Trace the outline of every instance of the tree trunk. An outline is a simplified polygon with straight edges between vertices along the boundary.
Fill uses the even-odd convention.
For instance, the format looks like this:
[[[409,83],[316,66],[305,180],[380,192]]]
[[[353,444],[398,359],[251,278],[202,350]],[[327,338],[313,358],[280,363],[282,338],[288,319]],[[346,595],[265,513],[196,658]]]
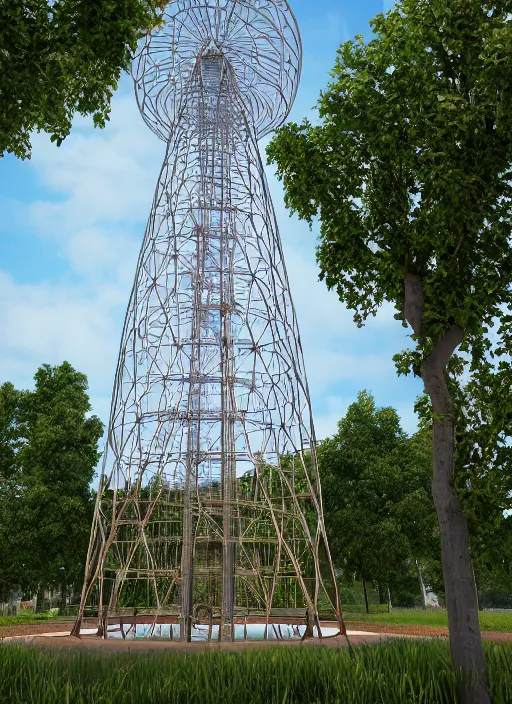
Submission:
[[[392,613],[392,605],[391,592],[389,587],[389,585],[387,589],[388,601],[388,613]]]
[[[363,592],[364,596],[366,614],[369,614],[369,606],[367,590],[366,583],[364,577],[362,579]]]
[[[39,612],[44,611],[44,591],[45,590],[38,586],[37,593],[36,607]]]
[[[454,489],[454,422],[452,414],[453,401],[446,380],[446,369],[448,361],[463,339],[463,330],[454,324],[440,339],[421,366],[421,377],[424,383],[425,391],[431,399],[433,415],[433,476],[432,491],[440,528],[442,564],[452,660],[456,670],[461,670],[466,677],[466,683],[460,691],[460,704],[490,704],[486,667],[478,619],[478,600],[469,547],[469,534],[466,520]],[[423,282],[418,275],[407,271],[404,281],[404,314],[415,335],[420,338],[424,335],[423,324],[424,309]]]
[[[417,559],[415,559],[415,563],[417,570],[420,583],[421,590],[422,596],[422,607],[425,611],[427,608],[427,603],[428,599],[425,584],[424,582],[421,568]]]
[[[466,520],[454,489],[454,423],[452,415],[452,400],[445,379],[446,364],[454,349],[458,329],[452,329],[441,340],[422,366],[422,376],[426,391],[431,398],[434,415],[433,426],[433,475],[432,492],[440,527],[441,545],[441,554],[450,639],[451,657],[456,670],[461,670],[467,678],[461,689],[460,698],[462,704],[490,704],[486,666],[478,618],[478,599],[469,546],[469,534]]]

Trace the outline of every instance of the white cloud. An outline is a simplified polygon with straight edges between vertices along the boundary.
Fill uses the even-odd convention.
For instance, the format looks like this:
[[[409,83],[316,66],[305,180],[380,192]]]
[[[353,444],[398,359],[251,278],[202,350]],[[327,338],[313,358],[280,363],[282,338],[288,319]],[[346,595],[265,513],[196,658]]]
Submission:
[[[130,90],[114,97],[111,121],[106,131],[93,130],[81,119],[70,137],[58,149],[40,134],[34,137],[34,156],[26,168],[34,169],[47,194],[38,198],[29,209],[34,235],[51,239],[68,265],[68,274],[55,284],[45,283],[46,273],[41,271],[41,282],[21,284],[4,274],[0,275],[0,324],[3,334],[0,358],[3,380],[9,379],[22,386],[28,386],[35,370],[43,362],[57,364],[65,359],[88,375],[93,406],[104,422],[108,421],[109,399],[116,362],[123,318],[135,270],[137,258],[166,146],[144,125]],[[269,166],[267,173],[281,231],[293,299],[296,307],[319,438],[335,432],[337,422],[359,389],[397,383],[391,355],[406,346],[405,333],[393,318],[393,310],[387,305],[363,332],[354,325],[351,314],[318,279],[318,267],[315,261],[315,234],[285,210],[282,199],[282,189]]]
[[[142,232],[138,237],[130,235],[113,226],[109,228],[91,227],[82,229],[71,235],[65,245],[65,251],[71,268],[75,272],[88,279],[90,283],[97,285],[106,280],[122,282],[124,286],[132,283],[138,254],[142,240]],[[126,304],[126,297],[119,287],[111,287],[110,291],[105,290],[103,294],[115,295],[113,302],[123,303],[116,298],[118,294],[123,295]]]
[[[58,149],[43,135],[35,135],[32,165],[45,187],[55,192],[57,198],[50,200],[38,200],[31,205],[31,219],[38,232],[60,239],[68,237],[74,230],[99,223],[132,222],[140,219],[143,212],[148,212],[159,169],[165,152],[165,144],[153,135],[143,122],[133,96],[121,95],[114,98],[111,122],[106,130],[77,129]]]
[[[65,286],[54,286],[45,284],[23,285],[17,284],[4,273],[0,271],[0,324],[3,334],[0,356],[3,380],[18,378],[25,370],[32,376],[38,365],[44,362],[56,364],[66,360],[88,375],[91,385],[101,388],[112,379],[120,331],[114,310],[105,307],[101,290],[91,295],[81,287]]]
[[[34,170],[45,195],[32,203],[29,212],[33,235],[53,240],[56,250],[67,263],[67,273],[55,283],[48,283],[49,272],[41,271],[41,281],[29,284],[20,283],[0,271],[0,323],[3,333],[0,359],[3,380],[9,379],[21,386],[30,386],[33,374],[41,363],[59,364],[65,359],[88,375],[95,411],[106,421],[124,314],[132,284],[138,255],[158,173],[166,146],[152,134],[142,121],[133,96],[120,93],[113,101],[112,120],[106,130],[94,130],[80,117],[70,137],[57,149],[45,135],[34,135],[33,159],[23,165]]]

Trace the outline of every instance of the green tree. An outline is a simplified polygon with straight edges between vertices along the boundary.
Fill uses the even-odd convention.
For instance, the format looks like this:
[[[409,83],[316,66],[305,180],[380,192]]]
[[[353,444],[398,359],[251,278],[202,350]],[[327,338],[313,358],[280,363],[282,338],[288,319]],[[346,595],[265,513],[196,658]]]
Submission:
[[[12,547],[8,538],[12,534],[8,524],[10,512],[10,502],[16,495],[16,454],[22,440],[17,420],[17,413],[20,401],[20,394],[11,383],[7,382],[0,386],[0,602],[7,600],[18,583],[14,565]]]
[[[448,378],[456,347],[471,354],[473,369],[485,355],[487,330],[497,318],[509,330],[511,318],[502,314],[511,301],[512,251],[510,235],[512,136],[512,29],[510,0],[487,5],[477,0],[402,0],[393,11],[372,20],[375,38],[366,45],[360,37],[341,46],[329,87],[319,100],[320,124],[287,124],[267,149],[284,183],[287,205],[310,223],[317,214],[321,222],[321,241],[317,253],[323,279],[354,312],[359,327],[386,300],[395,304],[397,318],[410,327],[412,348],[397,358],[399,372],[419,374],[432,404],[434,449],[433,493],[440,524],[443,568],[452,657],[456,667],[478,676],[460,692],[463,702],[488,702],[486,669],[477,615],[478,603],[470,555],[467,523],[454,487],[454,405]]]
[[[510,395],[512,384],[512,366],[501,362],[501,368],[496,369],[490,361],[482,360],[475,375],[464,385],[460,385],[454,394],[458,410],[455,431],[457,439],[455,461],[455,484],[469,523],[472,554],[477,563],[475,568],[478,575],[481,560],[497,566],[504,558],[503,548],[507,543],[510,522],[507,517],[512,508],[512,409]],[[512,577],[511,566],[509,562],[509,577]]]
[[[480,550],[475,560],[475,570],[481,608],[491,607],[512,609],[512,518],[510,514],[501,518],[494,533],[494,539],[491,544],[487,545],[485,550]]]
[[[404,574],[422,558],[433,556],[437,546],[435,534],[435,513],[430,492],[431,472],[431,445],[423,432],[409,439],[401,428],[397,412],[391,408],[376,409],[373,397],[363,390],[338,424],[338,431],[333,437],[323,441],[318,448],[319,471],[321,479],[326,529],[335,564],[347,574],[356,574],[363,582],[366,610],[369,611],[366,584],[373,581],[393,592]]]
[[[47,132],[58,145],[70,134],[73,114],[92,115],[96,126],[104,126],[109,117],[110,101],[122,72],[127,69],[138,39],[159,21],[154,9],[165,4],[157,0],[10,0],[0,5],[0,156],[7,150],[22,158],[31,157],[30,133],[35,130]]]
[[[501,360],[496,363],[504,351],[502,345],[506,343],[501,335],[489,344],[490,356],[481,358],[469,379],[448,379],[456,410],[455,436],[456,440],[454,483],[469,526],[471,551],[473,559],[479,595],[483,595],[485,603],[492,605],[492,594],[496,594],[499,601],[512,600],[512,516],[512,409],[510,403],[510,390],[512,386],[512,368],[510,364]],[[431,405],[428,397],[421,397],[416,405],[426,429],[431,423]]]
[[[469,524],[471,547],[479,595],[485,604],[498,606],[500,601],[506,600],[512,605],[512,410],[509,391],[512,387],[512,369],[511,364],[501,361],[497,364],[492,359],[482,359],[474,374],[465,385],[459,384],[454,393],[458,410],[455,431],[457,439],[455,461],[455,484]],[[490,347],[494,358],[496,349],[500,350],[500,340]]]
[[[16,462],[16,454],[20,441],[20,433],[17,421],[17,414],[19,407],[21,395],[10,382],[6,382],[0,388],[0,485],[10,479],[15,470]]]
[[[12,449],[10,467],[3,469],[5,478],[0,486],[0,542],[3,558],[0,564],[0,580],[4,593],[10,588],[21,587],[24,591],[53,587],[64,587],[79,583],[82,576],[92,517],[93,503],[90,486],[99,457],[97,443],[103,432],[103,425],[97,417],[88,415],[91,409],[87,389],[87,378],[65,362],[59,366],[43,365],[35,374],[35,387],[33,391],[15,392],[11,384],[0,386],[0,417],[3,421],[0,433],[2,440],[9,429],[11,436],[2,444]],[[2,409],[13,406],[13,397],[18,397],[12,415],[1,413]]]

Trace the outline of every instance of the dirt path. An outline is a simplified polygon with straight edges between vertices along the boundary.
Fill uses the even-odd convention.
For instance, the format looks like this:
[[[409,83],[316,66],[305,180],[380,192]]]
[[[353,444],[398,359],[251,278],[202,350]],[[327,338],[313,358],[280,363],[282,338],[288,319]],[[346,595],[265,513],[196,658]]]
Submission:
[[[105,654],[158,651],[193,653],[223,651],[238,652],[249,649],[272,647],[348,647],[347,639],[341,636],[321,639],[310,639],[303,642],[299,640],[240,641],[219,643],[215,642],[199,642],[185,643],[167,640],[161,641],[141,640],[106,640],[87,635],[77,638],[68,636],[52,637],[30,636],[6,641],[10,643],[18,643],[47,650],[64,652],[81,651],[100,651]],[[368,634],[350,636],[351,645],[356,646],[365,643],[379,643],[386,639],[385,635]]]
[[[372,642],[380,640],[383,636],[392,635],[428,637],[448,637],[448,629],[444,627],[419,626],[347,621],[347,629],[351,631],[379,634],[375,636],[351,635],[350,640],[356,644],[360,642]],[[60,620],[30,625],[20,625],[4,627],[0,627],[0,639],[16,636],[36,636],[47,633],[68,632],[72,626],[72,621],[64,621]],[[506,642],[512,643],[512,633],[483,631],[482,636],[485,641]],[[77,643],[75,639],[69,640],[65,637],[60,637],[51,641],[58,641],[64,646],[66,642],[70,648],[70,643]],[[98,622],[94,619],[83,623],[83,628],[94,628]],[[85,637],[81,638],[81,643],[97,642],[95,638]],[[334,645],[337,639],[323,639],[326,644]],[[108,641],[107,648],[115,647],[116,641]],[[186,644],[186,647],[194,646],[204,647],[201,643]],[[328,626],[333,626],[326,621],[323,625]],[[37,644],[45,639],[37,638]],[[172,647],[177,647],[177,643],[171,643]],[[274,640],[268,644],[277,644]],[[141,646],[148,645],[148,640]],[[132,647],[134,645],[133,641],[129,641]],[[106,641],[98,641],[104,644]],[[124,647],[122,641],[120,647]],[[241,645],[237,643],[235,647]]]
[[[382,623],[359,622],[355,621],[346,621],[347,630],[364,631],[378,633],[419,636],[428,637],[448,637],[449,633],[447,627],[433,627],[421,625],[398,625]],[[506,632],[481,631],[483,640],[487,641],[512,642],[512,633]]]
[[[46,622],[42,622],[30,625],[25,624],[0,627],[0,639],[15,636],[25,636],[45,633],[70,631],[74,621],[53,620]],[[92,622],[84,621],[84,627],[94,627],[97,621]]]

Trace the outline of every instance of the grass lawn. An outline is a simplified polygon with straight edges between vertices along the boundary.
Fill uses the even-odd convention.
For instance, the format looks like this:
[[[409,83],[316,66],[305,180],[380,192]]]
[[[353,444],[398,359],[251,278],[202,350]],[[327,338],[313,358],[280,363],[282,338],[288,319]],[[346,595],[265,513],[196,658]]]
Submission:
[[[59,618],[57,614],[49,613],[51,612],[37,613],[27,612],[17,616],[4,616],[0,615],[0,627],[5,627],[19,625],[28,625],[41,623]]]
[[[447,613],[445,609],[418,610],[406,609],[397,609],[389,613],[364,614],[358,613],[351,613],[347,610],[345,617],[346,622],[355,621],[363,621],[371,623],[386,623],[396,625],[422,625],[434,627],[443,626],[447,627],[448,623],[447,618]],[[482,611],[479,615],[480,626],[482,630],[491,631],[512,632],[512,612],[507,613]]]
[[[208,652],[200,654],[162,653],[104,655],[92,652],[56,653],[15,645],[0,645],[0,702],[14,704],[305,704],[457,704],[457,680],[450,658],[448,644],[443,641],[418,641],[398,640],[391,643],[355,648],[352,658],[346,650],[316,647],[285,647],[247,650],[239,652]],[[512,700],[512,646],[504,644],[485,644],[493,704],[509,704]]]

